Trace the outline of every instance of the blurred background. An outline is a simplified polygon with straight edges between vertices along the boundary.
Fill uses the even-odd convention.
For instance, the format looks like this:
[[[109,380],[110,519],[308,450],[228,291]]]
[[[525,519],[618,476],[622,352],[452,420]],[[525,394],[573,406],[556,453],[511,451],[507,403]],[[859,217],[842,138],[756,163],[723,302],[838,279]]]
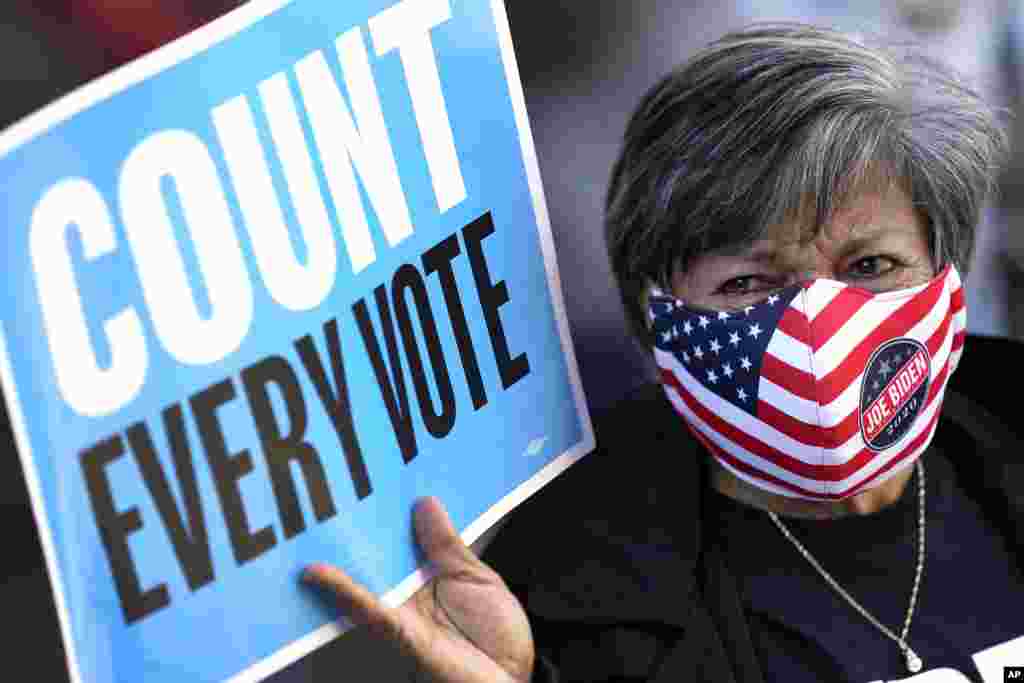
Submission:
[[[723,32],[756,20],[798,20],[828,25],[845,30],[912,40],[935,56],[949,62],[995,102],[1013,112],[1024,109],[1024,0],[817,0],[562,0],[558,2],[506,1],[550,213],[569,318],[587,400],[594,416],[648,378],[643,357],[630,339],[605,256],[602,228],[602,206],[608,173],[631,108],[658,77]],[[241,0],[35,0],[0,4],[0,129],[82,84],[183,34],[240,5]],[[1024,339],[1024,180],[1024,146],[1015,142],[1013,155],[1002,178],[1002,195],[986,212],[967,286],[969,332],[980,335]],[[35,643],[36,680],[62,680],[63,662],[52,604],[40,604],[40,596],[50,598],[20,469],[10,443],[0,478],[0,494],[8,530],[15,537],[1,589],[8,612],[26,620],[19,641]],[[271,681],[350,680],[407,680],[406,673],[392,656],[393,669],[367,668],[380,654],[360,632],[353,632],[273,677]],[[1024,140],[1024,121],[1010,125],[1014,141]],[[341,671],[365,672],[366,676],[338,676]]]

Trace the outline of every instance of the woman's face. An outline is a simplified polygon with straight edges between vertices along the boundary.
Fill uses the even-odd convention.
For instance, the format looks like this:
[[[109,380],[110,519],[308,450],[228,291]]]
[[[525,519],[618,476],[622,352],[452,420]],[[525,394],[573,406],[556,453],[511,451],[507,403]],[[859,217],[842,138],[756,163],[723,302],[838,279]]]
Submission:
[[[866,192],[858,195],[811,240],[803,236],[799,225],[783,225],[770,231],[764,239],[744,248],[718,250],[699,257],[686,272],[676,272],[672,283],[675,296],[690,305],[716,310],[739,310],[762,301],[775,291],[804,279],[829,278],[877,292],[907,288],[926,283],[935,277],[926,226],[906,192],[894,186],[885,192]],[[719,470],[712,476],[716,488],[750,504],[766,506],[765,499],[771,497],[771,509],[784,514],[822,518],[875,511],[897,499],[911,472],[910,468],[882,485],[837,502],[820,502],[771,496]]]
[[[793,224],[781,225],[769,231],[764,239],[743,247],[722,249],[699,256],[685,272],[676,272],[672,283],[674,295],[692,306],[720,310],[738,310],[765,299],[774,291],[805,279],[826,278],[840,281],[876,292],[900,289],[926,283],[935,276],[926,226],[906,192],[896,185],[885,192],[871,191],[856,195],[812,240],[802,233],[801,226]]]

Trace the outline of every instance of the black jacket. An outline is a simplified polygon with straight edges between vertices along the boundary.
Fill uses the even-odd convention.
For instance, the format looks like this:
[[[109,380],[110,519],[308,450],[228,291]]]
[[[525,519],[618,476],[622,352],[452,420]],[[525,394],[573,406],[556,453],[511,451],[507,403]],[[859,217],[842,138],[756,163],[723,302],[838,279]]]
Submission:
[[[705,525],[715,522],[701,514],[706,494],[706,456],[669,405],[658,385],[644,386],[596,424],[598,448],[517,509],[483,556],[501,574],[529,612],[539,656],[534,681],[645,682],[706,681],[716,683],[753,683],[763,681],[736,583]],[[950,385],[934,444],[949,454],[973,453],[978,457],[954,457],[958,479],[1010,541],[1020,566],[1024,567],[1024,444],[1018,433],[976,403],[953,391]]]

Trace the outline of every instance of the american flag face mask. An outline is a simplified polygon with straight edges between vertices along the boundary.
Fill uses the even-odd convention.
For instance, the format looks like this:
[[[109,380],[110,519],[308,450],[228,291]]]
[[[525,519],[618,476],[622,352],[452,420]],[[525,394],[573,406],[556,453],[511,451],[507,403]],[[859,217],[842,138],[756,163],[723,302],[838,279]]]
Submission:
[[[934,434],[947,381],[959,360],[965,336],[966,314],[960,277],[951,265],[932,281],[914,288],[878,293],[823,278],[792,285],[739,312],[698,310],[655,288],[647,302],[656,339],[654,353],[668,400],[711,454],[736,476],[764,490],[791,497],[827,501],[845,498],[881,483],[916,460],[928,446]]]

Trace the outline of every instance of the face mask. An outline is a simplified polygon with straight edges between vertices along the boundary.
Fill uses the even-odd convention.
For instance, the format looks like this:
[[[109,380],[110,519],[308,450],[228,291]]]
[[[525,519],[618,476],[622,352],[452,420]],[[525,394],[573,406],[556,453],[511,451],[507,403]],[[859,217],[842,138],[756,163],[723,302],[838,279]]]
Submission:
[[[652,289],[648,306],[656,339],[654,353],[667,398],[695,435],[722,465],[738,477],[762,489],[785,496],[824,501],[842,499],[878,485],[914,462],[929,445],[935,430],[948,377],[956,367],[964,341],[966,318],[961,282],[952,265],[928,284],[882,294],[822,278],[784,288],[761,302],[734,313],[693,308],[659,290]]]

